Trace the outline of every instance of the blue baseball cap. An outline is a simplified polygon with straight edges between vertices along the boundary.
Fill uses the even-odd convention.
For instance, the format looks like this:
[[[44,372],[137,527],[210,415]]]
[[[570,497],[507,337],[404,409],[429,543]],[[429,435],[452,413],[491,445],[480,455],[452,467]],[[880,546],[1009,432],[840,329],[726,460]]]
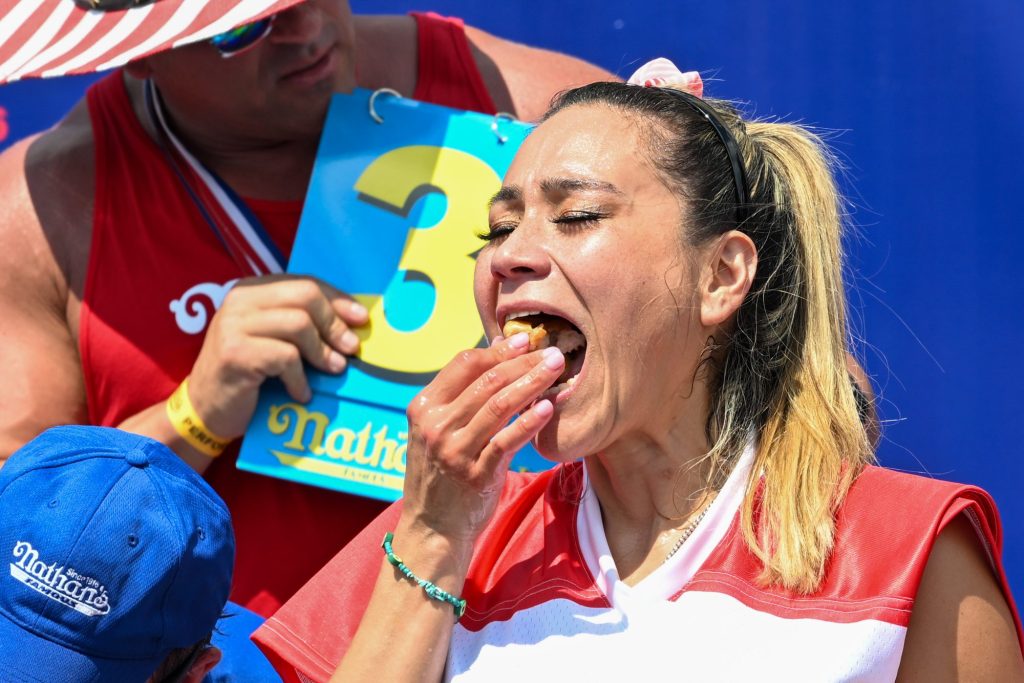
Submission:
[[[190,647],[210,634],[228,598],[234,561],[234,539],[228,508],[206,482],[164,445],[150,439],[111,428],[70,426],[50,429],[13,454],[0,471],[0,552],[9,564],[9,571],[0,569],[0,679],[33,682],[146,681],[173,649]]]

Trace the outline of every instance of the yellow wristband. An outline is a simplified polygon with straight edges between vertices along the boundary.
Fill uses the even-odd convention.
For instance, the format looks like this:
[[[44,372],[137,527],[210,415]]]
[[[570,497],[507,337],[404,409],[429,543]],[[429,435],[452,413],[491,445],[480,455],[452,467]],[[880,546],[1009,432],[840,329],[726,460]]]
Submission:
[[[184,438],[191,446],[214,459],[223,452],[231,440],[220,437],[212,433],[206,426],[196,412],[188,394],[188,379],[186,378],[169,398],[166,403],[166,412],[168,417],[178,434]]]

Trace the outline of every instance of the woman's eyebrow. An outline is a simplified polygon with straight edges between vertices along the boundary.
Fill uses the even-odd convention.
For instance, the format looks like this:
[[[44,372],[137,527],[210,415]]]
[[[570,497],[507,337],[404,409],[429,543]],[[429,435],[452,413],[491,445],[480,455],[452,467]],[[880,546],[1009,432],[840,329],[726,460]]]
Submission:
[[[501,202],[517,201],[522,199],[522,191],[520,187],[512,185],[514,186],[504,186],[496,193],[492,196],[488,203],[488,208],[493,207],[494,204]]]
[[[609,182],[589,179],[569,178],[558,177],[560,178],[548,178],[541,181],[540,186],[541,190],[546,194],[560,193],[567,194],[582,191],[600,191],[607,192],[621,196],[623,192],[613,184]]]
[[[619,188],[610,182],[587,179],[558,177],[541,180],[540,187],[544,194],[570,194],[583,191],[601,191],[611,193],[620,196],[624,194]],[[522,189],[517,185],[503,187],[491,197],[488,203],[489,208],[500,202],[506,202],[521,201],[523,194]]]

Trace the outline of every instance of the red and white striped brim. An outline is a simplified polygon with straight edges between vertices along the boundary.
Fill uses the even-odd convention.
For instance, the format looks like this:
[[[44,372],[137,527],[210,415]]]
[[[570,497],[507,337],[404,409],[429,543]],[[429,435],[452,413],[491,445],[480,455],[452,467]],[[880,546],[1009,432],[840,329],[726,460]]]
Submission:
[[[245,23],[282,10],[303,0],[159,0],[142,6],[116,11],[83,10],[70,0],[1,0],[0,5],[0,83],[35,77],[49,77],[103,71],[160,51],[203,40]]]

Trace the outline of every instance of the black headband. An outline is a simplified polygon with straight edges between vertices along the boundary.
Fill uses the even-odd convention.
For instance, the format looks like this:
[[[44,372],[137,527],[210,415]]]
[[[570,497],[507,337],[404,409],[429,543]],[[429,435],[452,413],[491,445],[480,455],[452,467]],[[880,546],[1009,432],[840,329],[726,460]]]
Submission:
[[[737,209],[737,223],[742,223],[747,217],[749,210],[749,201],[744,168],[737,141],[729,130],[720,120],[712,108],[700,98],[686,92],[672,88],[659,88],[664,92],[672,94],[702,115],[710,124],[725,147],[730,161],[736,191]]]

